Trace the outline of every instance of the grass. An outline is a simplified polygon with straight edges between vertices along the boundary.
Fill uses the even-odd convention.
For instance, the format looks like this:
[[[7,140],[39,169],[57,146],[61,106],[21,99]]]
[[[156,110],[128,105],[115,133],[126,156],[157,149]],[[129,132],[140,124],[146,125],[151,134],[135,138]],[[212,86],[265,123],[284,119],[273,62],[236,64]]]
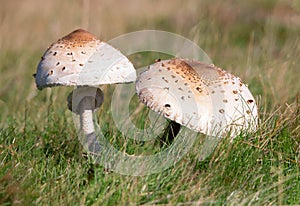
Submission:
[[[299,6],[296,1],[229,1],[175,1],[171,6],[159,1],[145,1],[137,5],[130,1],[120,3],[116,1],[80,1],[70,4],[70,1],[52,1],[46,2],[28,0],[1,2],[0,15],[1,22],[0,85],[0,205],[169,205],[275,205],[300,204],[300,173],[299,169],[300,147],[300,90],[298,61],[300,54],[299,30]],[[37,91],[32,76],[42,53],[50,43],[78,27],[83,27],[108,40],[120,34],[141,29],[161,29],[177,33],[191,39],[207,52],[215,64],[228,70],[239,76],[246,82],[258,101],[260,113],[260,125],[257,132],[240,134],[233,142],[223,138],[211,154],[202,159],[200,148],[207,137],[199,134],[193,146],[181,160],[167,170],[146,176],[127,176],[105,170],[103,166],[96,164],[87,156],[78,140],[71,113],[67,109],[66,97],[73,88],[55,88]],[[104,88],[106,98],[105,103],[98,113],[100,124],[107,140],[116,147],[131,154],[156,153],[162,150],[154,140],[146,143],[125,139],[115,126],[109,108],[114,86]],[[145,53],[129,56],[136,67],[142,67],[163,55],[154,53]],[[143,121],[132,119],[140,129],[147,120],[144,116]],[[132,109],[138,105],[136,96],[132,101]],[[111,15],[107,16],[108,8]]]

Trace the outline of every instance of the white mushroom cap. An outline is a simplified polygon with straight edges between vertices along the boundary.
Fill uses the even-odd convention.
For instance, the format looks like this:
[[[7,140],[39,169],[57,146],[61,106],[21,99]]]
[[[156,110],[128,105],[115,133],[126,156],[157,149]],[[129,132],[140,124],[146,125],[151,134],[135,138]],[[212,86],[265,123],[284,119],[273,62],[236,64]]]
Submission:
[[[257,127],[258,116],[257,107],[254,98],[245,84],[243,84],[239,78],[215,66],[191,60],[174,58],[174,59],[161,61],[149,66],[149,68],[139,76],[136,85],[136,90],[140,100],[144,103],[151,109],[162,114],[167,118],[196,131],[213,136],[221,136],[231,130],[232,138],[241,130],[246,129],[253,130]]]
[[[81,86],[85,85],[94,86],[105,84],[122,83],[135,81],[136,77],[136,73],[134,68],[130,61],[119,51],[106,43],[99,40],[93,35],[85,30],[80,29],[74,31],[51,45],[43,56],[38,66],[36,75],[35,76],[37,88],[41,89],[48,87],[62,85],[70,86],[74,85]]]

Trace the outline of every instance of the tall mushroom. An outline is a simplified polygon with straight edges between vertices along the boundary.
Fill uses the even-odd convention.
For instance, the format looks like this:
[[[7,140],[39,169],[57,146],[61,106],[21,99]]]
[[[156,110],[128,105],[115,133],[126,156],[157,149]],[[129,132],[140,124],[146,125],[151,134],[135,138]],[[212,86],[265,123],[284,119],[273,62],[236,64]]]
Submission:
[[[258,120],[258,113],[255,101],[251,93],[245,84],[237,77],[213,65],[207,64],[192,60],[175,58],[173,59],[160,61],[150,65],[148,69],[139,76],[136,83],[136,91],[141,101],[151,109],[160,113],[167,118],[191,129],[208,135],[221,137],[230,132],[231,137],[235,136],[242,130],[248,130],[252,131],[256,128]]]
[[[106,43],[99,40],[92,34],[82,29],[78,29],[67,35],[51,45],[46,51],[39,62],[35,76],[36,85],[38,89],[42,89],[46,87],[59,86],[80,86],[70,94],[68,98],[69,104],[69,109],[80,115],[80,119],[81,129],[86,136],[94,132],[93,118],[92,114],[95,109],[101,106],[103,99],[103,93],[99,88],[95,88],[95,86],[106,84],[133,82],[136,78],[136,73],[134,68],[130,61],[120,52]],[[76,99],[75,103],[71,101]]]

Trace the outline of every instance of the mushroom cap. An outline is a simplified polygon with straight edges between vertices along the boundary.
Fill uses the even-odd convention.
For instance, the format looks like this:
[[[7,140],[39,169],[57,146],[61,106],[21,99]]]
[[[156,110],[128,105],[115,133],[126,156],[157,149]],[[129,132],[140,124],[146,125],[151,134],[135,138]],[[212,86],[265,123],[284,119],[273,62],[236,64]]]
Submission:
[[[212,65],[193,60],[173,58],[175,59],[160,61],[149,66],[148,69],[139,76],[136,83],[136,91],[141,101],[151,109],[160,113],[167,118],[191,129],[208,135],[217,136],[222,136],[230,131],[232,138],[242,130],[253,130],[257,127],[258,116],[257,107],[254,98],[246,85],[242,82],[240,78]]]
[[[92,34],[82,29],[78,29],[60,39],[49,47],[42,57],[38,65],[35,78],[38,89],[42,89],[46,87],[59,86],[59,85],[72,86],[74,85],[81,86],[87,85],[94,86],[105,84],[122,83],[135,81],[136,77],[136,72],[131,62],[119,51],[108,44],[99,40]]]

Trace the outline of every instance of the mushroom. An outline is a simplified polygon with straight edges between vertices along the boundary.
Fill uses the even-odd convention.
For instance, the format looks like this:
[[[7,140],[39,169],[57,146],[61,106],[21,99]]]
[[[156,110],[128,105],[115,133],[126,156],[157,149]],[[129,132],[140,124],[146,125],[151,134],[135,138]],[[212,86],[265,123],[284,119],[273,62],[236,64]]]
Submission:
[[[80,86],[70,94],[68,98],[69,105],[69,109],[80,115],[80,119],[81,129],[86,136],[94,132],[93,117],[92,115],[94,110],[100,107],[103,101],[103,94],[101,90],[95,86],[106,84],[133,82],[136,78],[136,73],[134,68],[130,61],[120,52],[108,44],[99,40],[92,34],[82,29],[78,29],[67,35],[51,45],[43,55],[38,65],[36,74],[34,75],[37,87],[40,90],[46,87],[59,86]]]
[[[255,101],[247,86],[237,77],[211,64],[208,64],[193,60],[176,58],[169,60],[165,60],[157,62],[149,66],[148,69],[139,76],[136,83],[136,91],[139,97],[140,101],[156,112],[160,113],[165,117],[188,128],[211,136],[220,137],[225,136],[229,131],[231,137],[235,137],[240,131],[245,130],[252,131],[256,129],[258,120],[258,113]]]

